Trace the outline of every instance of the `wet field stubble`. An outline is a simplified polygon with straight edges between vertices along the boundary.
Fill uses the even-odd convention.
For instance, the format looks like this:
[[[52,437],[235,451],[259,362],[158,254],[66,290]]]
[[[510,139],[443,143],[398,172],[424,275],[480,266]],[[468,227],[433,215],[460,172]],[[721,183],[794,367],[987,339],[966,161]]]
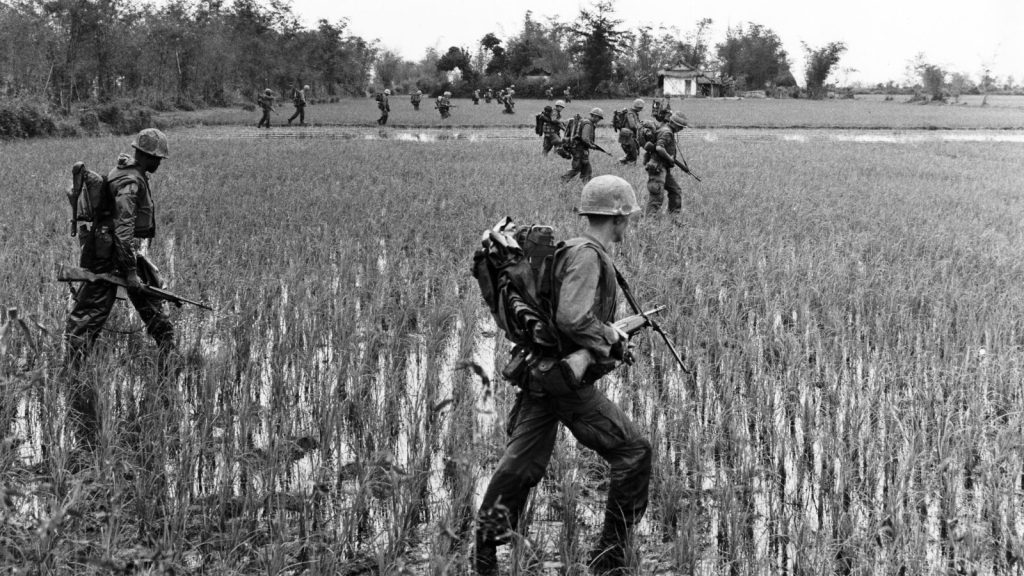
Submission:
[[[60,339],[68,288],[53,281],[53,265],[75,259],[62,195],[74,160],[105,169],[127,142],[109,138],[1,144],[0,181],[6,213],[1,221],[0,298],[26,322],[6,322],[0,352],[5,430],[0,466],[4,494],[0,560],[28,574],[78,574],[130,569],[195,573],[466,574],[475,506],[505,442],[505,422],[515,391],[496,376],[509,348],[487,316],[468,270],[481,231],[502,217],[552,224],[563,238],[577,232],[579,184],[562,185],[556,177],[568,163],[539,156],[539,142],[209,141],[173,137],[172,156],[154,177],[159,230],[149,252],[176,291],[214,304],[217,313],[172,308],[182,354],[192,359],[174,379],[160,379],[153,367],[154,349],[129,307],[120,303],[94,359],[92,381],[104,392],[102,446],[83,472],[68,472],[64,464],[75,452],[65,418]],[[684,151],[705,182],[683,179],[684,213],[637,219],[616,257],[642,302],[670,307],[661,322],[697,373],[686,379],[653,337],[638,338],[638,363],[599,384],[637,421],[656,447],[651,505],[639,531],[644,573],[922,573],[1019,571],[1022,551],[1021,367],[1024,308],[1020,258],[1024,148],[1014,144],[941,142],[906,145],[852,143],[707,142]],[[579,573],[600,525],[606,473],[600,460],[563,434],[547,477],[536,491],[516,548],[502,555],[510,573]],[[595,172],[622,174],[647,198],[642,170],[595,155]]]

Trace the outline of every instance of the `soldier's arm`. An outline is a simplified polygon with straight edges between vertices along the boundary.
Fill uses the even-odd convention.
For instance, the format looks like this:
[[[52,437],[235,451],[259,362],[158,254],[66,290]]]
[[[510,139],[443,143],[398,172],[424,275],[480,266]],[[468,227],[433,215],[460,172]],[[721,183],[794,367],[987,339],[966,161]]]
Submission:
[[[559,296],[555,321],[560,332],[577,344],[589,350],[599,358],[610,358],[613,346],[620,338],[610,323],[601,322],[593,312],[601,271],[601,263],[600,258],[594,249],[589,247],[582,247],[567,254]]]
[[[654,152],[665,162],[672,165],[674,162],[674,157],[666,151],[668,143],[664,134],[659,134]]]
[[[593,124],[584,124],[581,135],[581,139],[589,146],[595,143],[595,129]]]
[[[138,187],[136,183],[132,182],[122,186],[116,191],[115,201],[114,236],[116,267],[127,274],[134,273],[136,268],[136,256],[134,241]]]

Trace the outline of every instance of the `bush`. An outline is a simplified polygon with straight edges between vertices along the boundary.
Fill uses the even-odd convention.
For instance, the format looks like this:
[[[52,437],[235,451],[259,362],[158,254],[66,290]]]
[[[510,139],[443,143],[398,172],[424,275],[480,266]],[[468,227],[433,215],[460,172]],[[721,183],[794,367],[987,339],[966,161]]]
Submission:
[[[10,101],[0,105],[0,139],[24,138],[54,135],[58,133],[57,124],[52,114],[44,104],[32,102],[16,102]]]
[[[113,134],[133,134],[145,128],[153,126],[153,118],[154,112],[151,108],[135,104],[131,102],[121,102],[102,105],[95,110],[100,121],[108,125]]]
[[[95,111],[87,110],[82,112],[79,118],[79,126],[89,133],[97,132],[100,127],[100,120],[98,115]]]

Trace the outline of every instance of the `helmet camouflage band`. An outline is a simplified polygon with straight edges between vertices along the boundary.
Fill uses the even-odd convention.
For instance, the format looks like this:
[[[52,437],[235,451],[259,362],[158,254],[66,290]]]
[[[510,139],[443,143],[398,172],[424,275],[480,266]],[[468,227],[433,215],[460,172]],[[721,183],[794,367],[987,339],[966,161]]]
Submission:
[[[390,95],[391,93],[390,89],[385,89],[384,92],[385,95]]]
[[[554,105],[556,106],[554,107],[560,107],[564,108],[565,106],[565,102],[562,100],[557,100]]]
[[[590,116],[595,116],[601,119],[605,118],[604,117],[603,109],[596,107],[590,111]]]
[[[163,159],[169,157],[169,150],[167,138],[160,130],[153,128],[148,128],[141,131],[132,143],[132,147],[137,150],[146,154]]]
[[[303,88],[303,90],[309,90],[310,88],[310,86],[308,85],[304,85]]]
[[[269,88],[268,88],[264,90],[265,95],[269,95],[268,96],[272,94],[272,90]]]
[[[453,94],[449,91],[446,91],[442,94],[446,97],[451,97],[452,95]]]
[[[632,109],[639,112],[645,107],[645,103],[643,99],[638,98],[633,101],[632,105]]]
[[[579,214],[584,215],[628,216],[639,210],[639,208],[633,188],[627,181],[618,176],[607,174],[592,179],[582,189]]]

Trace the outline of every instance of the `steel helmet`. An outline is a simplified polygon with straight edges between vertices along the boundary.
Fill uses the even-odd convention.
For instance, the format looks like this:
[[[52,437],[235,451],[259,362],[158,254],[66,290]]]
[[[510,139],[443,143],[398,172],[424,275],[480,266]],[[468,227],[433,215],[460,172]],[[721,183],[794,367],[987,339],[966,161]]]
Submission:
[[[545,107],[544,105],[543,112],[546,113],[551,113],[553,110],[551,106],[550,105],[546,105]]]
[[[446,97],[451,97],[452,95],[453,94],[449,91],[446,91],[442,94]]]
[[[308,85],[304,85],[303,88],[303,90],[309,90],[310,88],[310,86]]]
[[[638,112],[641,111],[645,107],[645,103],[643,99],[638,98],[633,101],[632,105],[632,109]]]
[[[668,119],[667,122],[671,125],[680,129],[687,127],[688,123],[686,118],[683,114],[678,112],[674,112]]]
[[[554,105],[556,106],[554,107],[560,107],[564,108],[565,106],[565,102],[562,100],[556,100]]]
[[[131,145],[135,149],[151,156],[162,158],[169,158],[169,153],[168,142],[164,133],[154,127],[141,130]]]
[[[269,96],[270,95],[272,94],[272,90],[270,88],[266,88],[268,89],[265,89],[264,93]]]
[[[628,216],[640,210],[633,187],[624,179],[618,176],[607,174],[592,179],[582,189],[579,214],[586,215]]]
[[[597,107],[595,107],[590,111],[590,115],[595,116],[602,119],[604,118],[604,114],[602,109]]]
[[[390,95],[391,93],[390,89],[385,89],[384,92],[385,95]]]

